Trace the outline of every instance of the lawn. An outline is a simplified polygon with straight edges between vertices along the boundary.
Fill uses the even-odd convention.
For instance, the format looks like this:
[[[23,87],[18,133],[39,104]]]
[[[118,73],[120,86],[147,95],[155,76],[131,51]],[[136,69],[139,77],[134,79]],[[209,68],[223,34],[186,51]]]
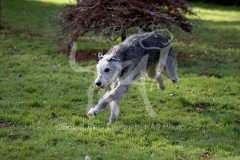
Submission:
[[[240,12],[239,8],[198,3],[194,3],[194,11],[198,12],[198,17],[190,17],[197,25],[192,34],[184,33],[178,30],[173,32],[174,37],[173,46],[178,56],[178,70],[179,82],[175,85],[165,78],[167,88],[164,92],[159,90],[156,83],[149,79],[141,79],[147,89],[148,99],[157,115],[156,117],[150,116],[146,110],[144,100],[139,91],[139,83],[132,86],[128,95],[121,102],[119,119],[113,125],[107,125],[109,114],[108,109],[94,118],[89,118],[85,115],[90,105],[96,104],[99,98],[104,93],[91,86],[94,81],[96,70],[94,66],[97,62],[91,61],[76,65],[85,69],[87,65],[89,72],[76,72],[67,58],[54,42],[54,28],[49,24],[48,16],[56,10],[60,10],[66,0],[40,0],[36,1],[18,0],[4,0],[2,7],[2,20],[4,27],[0,32],[0,159],[83,159],[88,154],[92,159],[117,160],[179,159],[239,159],[240,153],[240,47]],[[84,44],[78,46],[78,50],[95,49],[101,50],[109,48],[110,44],[103,40],[95,37],[91,38],[85,37]]]

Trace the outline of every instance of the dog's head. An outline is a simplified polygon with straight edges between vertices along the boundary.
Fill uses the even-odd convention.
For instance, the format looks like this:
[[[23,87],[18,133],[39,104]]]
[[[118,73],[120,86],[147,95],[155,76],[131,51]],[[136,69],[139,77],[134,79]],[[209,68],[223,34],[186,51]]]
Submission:
[[[120,61],[120,59],[114,56],[110,55],[104,55],[104,57],[102,53],[99,53],[98,56],[99,61],[97,65],[97,69],[98,75],[95,81],[96,86],[100,88],[101,89],[105,89],[109,86],[114,82],[116,81],[119,76],[121,72],[122,68]]]

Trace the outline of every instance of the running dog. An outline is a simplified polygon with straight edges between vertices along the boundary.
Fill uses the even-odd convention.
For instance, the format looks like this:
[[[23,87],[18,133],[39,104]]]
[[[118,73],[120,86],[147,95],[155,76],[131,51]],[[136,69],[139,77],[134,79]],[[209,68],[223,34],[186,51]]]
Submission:
[[[105,89],[111,86],[111,91],[107,92],[94,108],[91,108],[88,112],[88,116],[93,116],[99,114],[109,103],[111,111],[109,123],[114,122],[117,118],[119,114],[119,103],[120,99],[124,97],[128,90],[130,85],[141,77],[147,75],[148,77],[156,80],[160,89],[163,90],[166,88],[160,71],[164,71],[165,75],[174,83],[178,82],[178,78],[176,73],[177,67],[176,57],[171,45],[166,37],[160,34],[155,32],[139,34],[132,35],[123,42],[117,45],[112,48],[104,55],[101,53],[98,54],[99,61],[97,65],[97,69],[98,75],[95,81],[96,86],[101,89]]]

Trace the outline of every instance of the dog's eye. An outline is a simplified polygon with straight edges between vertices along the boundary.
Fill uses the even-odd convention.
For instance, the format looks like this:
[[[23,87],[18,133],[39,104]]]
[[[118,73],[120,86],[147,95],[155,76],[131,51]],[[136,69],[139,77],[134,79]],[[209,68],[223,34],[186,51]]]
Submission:
[[[109,72],[110,70],[111,69],[107,68],[103,71],[105,72]]]

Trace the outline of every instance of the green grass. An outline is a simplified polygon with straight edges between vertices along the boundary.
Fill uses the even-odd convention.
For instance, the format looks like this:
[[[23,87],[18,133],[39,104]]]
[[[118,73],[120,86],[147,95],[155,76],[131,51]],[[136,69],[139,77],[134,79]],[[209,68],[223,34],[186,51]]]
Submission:
[[[240,68],[240,51],[239,44],[240,20],[238,19],[240,12],[237,7],[228,7],[198,3],[194,4],[194,10],[199,11],[200,23],[194,30],[192,35],[177,31],[173,33],[175,37],[173,44],[176,54],[185,54],[186,58],[178,58],[178,68],[179,82],[176,86],[166,79],[167,90],[159,91],[154,81],[146,79],[148,98],[157,114],[155,118],[150,117],[147,112],[137,84],[132,86],[128,95],[121,101],[120,115],[118,120],[113,125],[107,126],[109,110],[105,111],[96,117],[88,119],[84,116],[87,111],[88,101],[87,91],[94,80],[94,72],[84,73],[77,73],[72,70],[67,59],[59,50],[58,46],[52,43],[51,34],[54,28],[48,24],[48,13],[62,8],[62,3],[56,0],[33,1],[13,0],[3,2],[3,23],[5,28],[0,31],[0,123],[11,122],[15,127],[0,128],[0,159],[83,159],[88,154],[93,159],[159,159],[239,159],[240,151],[239,145],[240,139],[240,104],[239,100],[240,84],[239,72]],[[109,46],[101,39],[85,37],[84,45],[80,44],[79,49],[85,50],[94,49],[104,49]],[[207,77],[198,76],[204,72],[212,73],[223,76],[223,78]],[[102,92],[94,89],[93,103],[96,104]],[[79,64],[80,66],[95,65],[95,62]],[[195,22],[199,21],[195,16],[190,18]],[[91,47],[92,40],[95,45]]]

